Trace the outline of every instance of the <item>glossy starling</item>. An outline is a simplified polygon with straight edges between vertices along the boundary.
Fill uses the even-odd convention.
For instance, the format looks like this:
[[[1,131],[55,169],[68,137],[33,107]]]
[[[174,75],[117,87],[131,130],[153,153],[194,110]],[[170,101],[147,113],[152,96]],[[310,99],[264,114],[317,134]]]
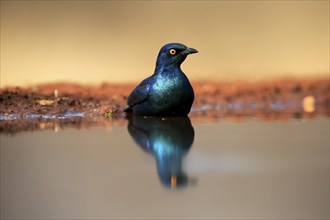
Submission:
[[[190,111],[194,98],[194,91],[187,77],[182,71],[180,67],[182,62],[186,59],[187,55],[199,52],[195,49],[191,48],[179,43],[171,43],[163,46],[159,52],[154,73],[154,74],[142,81],[132,92],[128,97],[127,102],[128,106],[124,111],[129,114],[147,116],[187,116]]]

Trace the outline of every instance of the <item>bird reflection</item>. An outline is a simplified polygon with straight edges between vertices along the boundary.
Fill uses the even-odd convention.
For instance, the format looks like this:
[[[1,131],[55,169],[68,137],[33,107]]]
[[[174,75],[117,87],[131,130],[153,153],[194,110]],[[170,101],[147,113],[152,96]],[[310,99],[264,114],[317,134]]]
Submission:
[[[158,174],[161,182],[164,186],[171,188],[177,188],[187,186],[190,181],[185,173],[182,169],[182,158],[189,150],[194,140],[194,130],[188,117],[172,117],[168,118],[150,117],[146,118],[137,116],[129,118],[128,131],[134,140],[141,148],[155,157],[156,161]]]

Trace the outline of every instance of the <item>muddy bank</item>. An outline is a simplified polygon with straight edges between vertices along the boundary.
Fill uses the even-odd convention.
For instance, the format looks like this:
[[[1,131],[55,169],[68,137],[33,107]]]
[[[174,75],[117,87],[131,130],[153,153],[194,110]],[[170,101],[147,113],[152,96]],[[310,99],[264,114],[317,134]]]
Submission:
[[[287,79],[257,82],[193,82],[193,86],[195,91],[195,99],[190,116],[195,118],[207,116],[216,118],[229,116],[237,119],[249,116],[267,118],[271,120],[278,118],[303,117],[313,117],[316,115],[329,115],[330,100],[329,83],[328,78],[323,78],[319,79]],[[70,122],[75,123],[83,123],[84,118],[93,118],[101,116],[101,118],[121,118],[124,116],[122,109],[126,107],[127,96],[137,84],[110,84],[106,83],[96,86],[92,86],[64,83],[53,83],[24,88],[16,87],[1,88],[0,93],[0,132],[11,130],[26,130],[25,125],[21,125],[16,128],[13,128],[18,119],[30,120],[27,127],[39,129],[40,127],[40,121],[62,121],[66,119]],[[94,123],[94,119],[88,121],[87,125]]]

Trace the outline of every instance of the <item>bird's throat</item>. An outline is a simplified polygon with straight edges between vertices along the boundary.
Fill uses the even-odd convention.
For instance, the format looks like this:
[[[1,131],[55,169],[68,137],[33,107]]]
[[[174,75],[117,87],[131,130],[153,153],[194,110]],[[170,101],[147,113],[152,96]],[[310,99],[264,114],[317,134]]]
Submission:
[[[160,75],[165,76],[170,75],[174,75],[178,73],[181,73],[182,71],[180,65],[157,65],[154,72],[154,75]]]

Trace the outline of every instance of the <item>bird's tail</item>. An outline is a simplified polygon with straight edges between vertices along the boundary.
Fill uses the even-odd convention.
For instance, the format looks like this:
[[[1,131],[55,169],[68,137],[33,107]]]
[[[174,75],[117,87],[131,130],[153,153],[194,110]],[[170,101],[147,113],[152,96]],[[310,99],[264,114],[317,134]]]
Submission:
[[[132,108],[129,106],[127,107],[124,109],[123,108],[123,112],[130,113],[132,112]]]
[[[123,109],[124,114],[125,112],[124,118],[126,118],[126,119],[131,117],[133,115],[133,111],[131,107],[129,105],[127,108]]]

